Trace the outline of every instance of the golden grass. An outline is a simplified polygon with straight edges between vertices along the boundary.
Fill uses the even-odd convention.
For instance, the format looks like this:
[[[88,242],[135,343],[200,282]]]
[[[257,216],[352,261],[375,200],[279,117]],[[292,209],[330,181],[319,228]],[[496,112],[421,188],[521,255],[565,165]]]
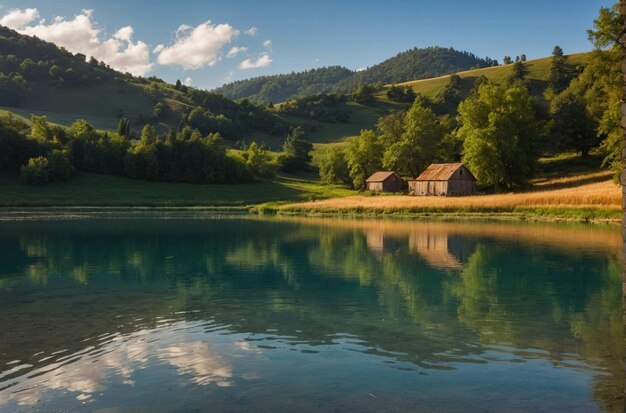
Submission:
[[[488,195],[480,195],[464,197],[435,197],[395,196],[366,196],[360,195],[287,205],[283,209],[314,210],[319,211],[368,210],[375,212],[388,212],[408,210],[414,211],[425,210],[454,210],[467,211],[496,210],[512,210],[517,207],[554,207],[565,208],[569,207],[611,210],[619,210],[621,206],[621,187],[611,180],[610,173],[604,172],[583,174],[539,182],[533,186],[533,190],[525,192]]]

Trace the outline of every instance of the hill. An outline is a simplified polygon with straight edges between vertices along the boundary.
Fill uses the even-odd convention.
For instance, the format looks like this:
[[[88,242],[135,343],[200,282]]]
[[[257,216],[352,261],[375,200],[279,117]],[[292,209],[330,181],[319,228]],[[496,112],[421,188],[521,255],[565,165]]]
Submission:
[[[23,35],[0,25],[0,107],[28,118],[31,114],[46,115],[51,122],[67,126],[77,118],[84,118],[97,128],[104,130],[114,130],[120,118],[128,117],[135,133],[146,124],[152,124],[162,131],[170,127],[177,127],[182,121],[199,130],[204,134],[218,132],[227,139],[241,139],[250,134],[285,135],[289,127],[279,116],[247,102],[236,103],[218,94],[184,86],[179,83],[171,85],[155,77],[144,78],[118,72],[94,59],[87,61],[83,54],[73,54],[62,48],[34,37]]]
[[[498,63],[490,58],[482,59],[470,53],[455,50],[451,48],[432,47],[420,49],[416,48],[400,53],[393,57],[362,71],[354,72],[342,67],[336,66],[311,70],[303,72],[279,75],[259,77],[230,83],[214,90],[232,99],[238,99],[245,98],[258,103],[281,102],[291,99],[321,93],[336,93],[343,94],[351,92],[356,85],[366,83],[378,84],[403,82],[418,79],[430,78],[478,67],[488,67]]]
[[[283,102],[294,98],[322,93],[330,91],[333,85],[353,76],[355,72],[340,66],[332,66],[295,73],[269,76],[264,76],[233,82],[214,90],[216,93],[220,93],[231,99],[240,99],[244,98],[257,103]]]

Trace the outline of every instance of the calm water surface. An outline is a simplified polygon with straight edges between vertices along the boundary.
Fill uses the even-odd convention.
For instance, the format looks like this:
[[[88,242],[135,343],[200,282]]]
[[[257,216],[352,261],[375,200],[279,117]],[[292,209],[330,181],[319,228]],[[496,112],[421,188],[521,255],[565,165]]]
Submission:
[[[164,217],[127,217],[0,222],[0,412],[44,411],[147,412],[163,411],[260,412],[358,411],[363,412],[621,412],[624,387],[624,338],[621,296],[621,238],[618,228],[535,224],[442,223],[317,219],[277,219],[169,216]]]

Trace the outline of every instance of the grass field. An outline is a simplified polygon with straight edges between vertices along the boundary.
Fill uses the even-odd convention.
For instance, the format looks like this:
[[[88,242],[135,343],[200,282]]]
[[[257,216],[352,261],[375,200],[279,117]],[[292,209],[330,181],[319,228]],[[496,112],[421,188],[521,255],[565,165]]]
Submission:
[[[475,79],[483,75],[493,82],[500,83],[504,83],[511,76],[513,69],[513,65],[506,65],[466,71],[457,73],[461,78],[466,80],[463,85],[467,88],[471,88]],[[401,83],[401,85],[407,85],[412,87],[414,91],[431,98],[435,98],[445,87],[449,81],[449,75],[436,78],[412,81]],[[526,62],[526,79],[532,82],[546,82],[549,76],[551,57],[532,60]],[[580,54],[569,55],[567,62],[572,71],[577,66],[585,63],[589,53],[578,53]]]
[[[4,173],[0,174],[0,206],[5,207],[30,206],[247,206],[270,202],[293,202],[351,195],[356,192],[340,187],[321,185],[313,176],[287,177],[281,176],[274,179],[246,184],[230,185],[209,185],[154,182],[135,180],[117,176],[86,173],[82,172],[69,182],[52,184],[44,187],[36,187],[20,185],[15,176]]]
[[[614,182],[610,172],[593,172],[572,175],[568,177],[542,180],[533,185],[532,189],[524,192],[449,198],[445,197],[418,197],[402,195],[391,195],[375,196],[359,195],[340,198],[289,204],[279,207],[278,211],[284,213],[375,214],[394,214],[455,213],[464,214],[487,213],[506,213],[520,215],[568,218],[582,220],[613,220],[621,218],[621,187]]]

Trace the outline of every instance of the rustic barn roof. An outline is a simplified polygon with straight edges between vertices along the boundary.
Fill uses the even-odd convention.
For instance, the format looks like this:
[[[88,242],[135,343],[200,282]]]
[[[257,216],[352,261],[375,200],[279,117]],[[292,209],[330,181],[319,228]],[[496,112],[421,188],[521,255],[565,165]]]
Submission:
[[[378,171],[380,172],[376,172],[372,175],[366,180],[367,183],[372,182],[383,182],[393,175],[397,175],[392,170],[391,172],[387,171]]]
[[[462,163],[446,163],[444,164],[432,164],[421,174],[415,179],[418,181],[445,181],[449,180],[452,176],[459,168],[464,167]],[[470,176],[475,180],[473,176],[470,171]]]

